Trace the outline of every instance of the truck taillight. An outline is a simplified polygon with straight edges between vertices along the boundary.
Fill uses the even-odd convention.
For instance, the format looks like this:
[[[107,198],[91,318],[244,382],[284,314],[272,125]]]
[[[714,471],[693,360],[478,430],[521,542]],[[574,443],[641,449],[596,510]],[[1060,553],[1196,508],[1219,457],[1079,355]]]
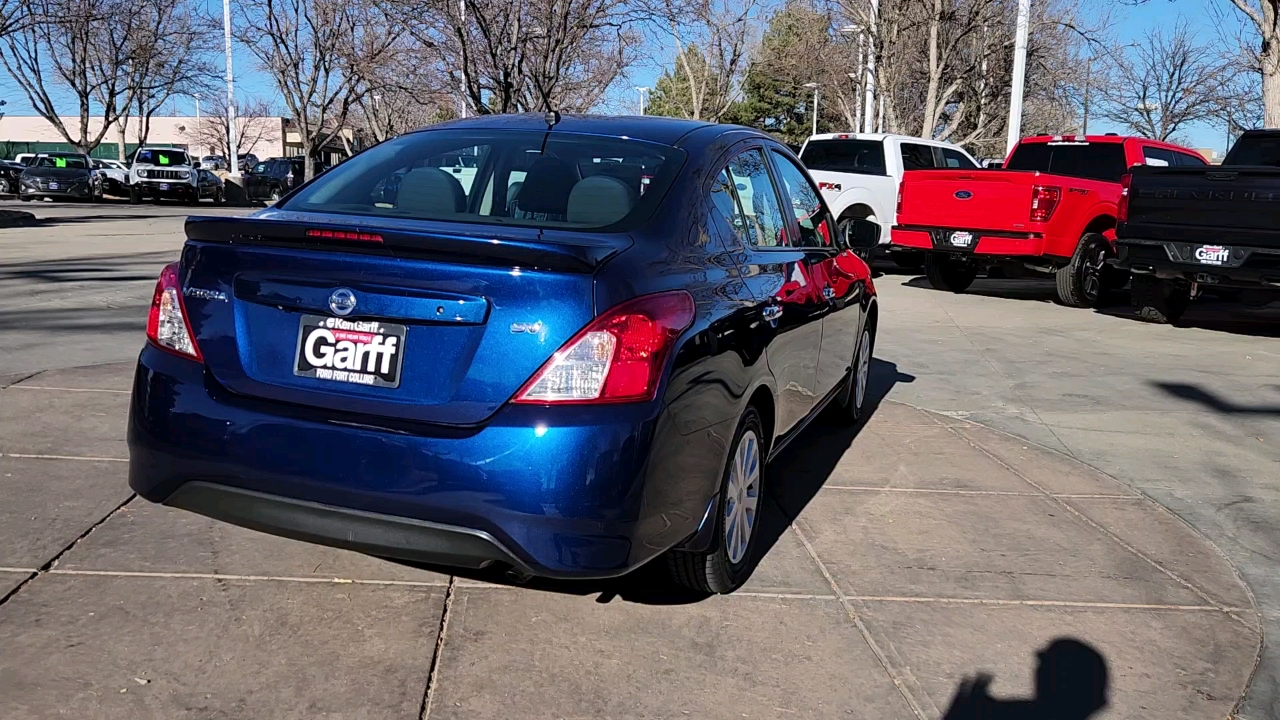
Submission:
[[[163,268],[156,286],[148,319],[146,332],[149,342],[166,351],[192,360],[203,361],[202,355],[197,345],[186,314],[182,294],[178,263],[171,263]]]
[[[1126,173],[1121,179],[1121,191],[1117,206],[1117,222],[1126,222],[1128,217],[1129,212],[1130,190],[1132,178],[1131,174]]]
[[[1032,199],[1030,217],[1030,222],[1048,222],[1054,211],[1060,199],[1061,191],[1059,187],[1037,185],[1032,187]]]
[[[654,398],[666,361],[678,338],[694,321],[695,305],[692,297],[687,291],[680,290],[644,296],[625,302],[602,314],[562,346],[518,392],[512,402],[526,404],[585,404],[648,401]]]
[[[902,185],[903,184],[899,183],[896,202],[895,219],[897,215],[901,215],[903,207],[903,190]]]

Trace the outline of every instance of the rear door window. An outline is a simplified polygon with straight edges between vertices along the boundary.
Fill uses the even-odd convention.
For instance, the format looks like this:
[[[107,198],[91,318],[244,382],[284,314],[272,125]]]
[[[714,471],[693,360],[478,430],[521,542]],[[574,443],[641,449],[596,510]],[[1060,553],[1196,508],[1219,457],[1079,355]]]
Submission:
[[[904,170],[927,169],[933,169],[935,165],[932,147],[927,145],[903,142],[901,146],[901,153]]]
[[[761,149],[751,149],[740,154],[730,161],[727,168],[729,179],[743,215],[743,241],[752,246],[765,248],[789,245],[778,193],[772,182],[765,157]]]
[[[771,151],[778,172],[800,230],[800,247],[833,247],[832,222],[817,190],[810,182],[801,169],[785,156],[775,151]]]
[[[835,172],[880,175],[886,175],[886,167],[883,142],[874,140],[839,139],[809,141],[804,147],[800,156],[801,161],[811,170]]]
[[[1148,165],[1159,167],[1168,167],[1176,164],[1176,160],[1173,152],[1167,149],[1163,148],[1148,146],[1143,146],[1144,161]]]
[[[965,169],[971,169],[978,168],[976,164],[962,152],[953,148],[945,148],[940,148],[944,167],[948,168]]]
[[[1076,142],[1033,142],[1019,144],[1005,167],[1010,170],[1037,171],[1072,177],[1112,182],[1118,182],[1127,171],[1124,148],[1120,142],[1098,143]]]
[[[638,140],[569,133],[507,130],[440,130],[406,134],[375,146],[330,169],[291,198],[284,207],[292,210],[572,229],[614,228],[620,231],[649,217],[687,157],[683,150]]]
[[[1193,154],[1174,152],[1175,164],[1181,166],[1207,166],[1208,162],[1200,154]]]

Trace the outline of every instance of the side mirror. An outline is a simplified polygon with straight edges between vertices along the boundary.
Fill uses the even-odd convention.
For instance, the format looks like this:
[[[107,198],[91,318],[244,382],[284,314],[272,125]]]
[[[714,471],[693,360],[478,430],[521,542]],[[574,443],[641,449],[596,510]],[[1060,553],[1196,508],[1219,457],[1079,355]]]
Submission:
[[[200,169],[202,164],[198,161],[194,161],[192,164],[193,169]]]
[[[880,224],[864,219],[857,219],[845,225],[845,232],[844,241],[847,248],[854,251],[874,249],[879,243],[881,231]]]

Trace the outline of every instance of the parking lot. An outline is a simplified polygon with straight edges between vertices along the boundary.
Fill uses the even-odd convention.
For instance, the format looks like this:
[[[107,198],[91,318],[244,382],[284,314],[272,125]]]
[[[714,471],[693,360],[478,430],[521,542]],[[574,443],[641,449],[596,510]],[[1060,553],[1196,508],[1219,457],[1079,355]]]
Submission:
[[[124,434],[132,372],[157,271],[178,254],[185,207],[0,204],[37,214],[34,226],[0,230],[0,644],[0,718],[69,717],[142,718],[625,718],[740,717],[940,718],[967,677],[989,672],[997,699],[1033,698],[1038,652],[1059,637],[1086,643],[1102,655],[1109,681],[1108,718],[1228,717],[1272,718],[1280,707],[1280,654],[1262,639],[1280,632],[1280,492],[1280,311],[1198,306],[1179,328],[1138,323],[1122,307],[1099,313],[1058,307],[1050,283],[979,280],[967,295],[940,293],[910,273],[878,277],[883,313],[871,384],[877,409],[860,432],[818,421],[770,468],[763,541],[752,579],[734,595],[705,599],[673,594],[648,569],[614,583],[513,583],[502,577],[451,575],[255,533],[135,499],[127,486]],[[1099,675],[1083,665],[1066,669],[1075,693],[1097,691]]]

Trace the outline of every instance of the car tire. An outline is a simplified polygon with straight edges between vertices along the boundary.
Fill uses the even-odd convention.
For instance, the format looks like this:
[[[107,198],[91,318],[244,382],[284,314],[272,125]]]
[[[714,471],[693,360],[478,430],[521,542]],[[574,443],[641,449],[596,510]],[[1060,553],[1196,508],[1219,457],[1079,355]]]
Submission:
[[[929,253],[926,258],[925,265],[926,275],[932,287],[939,290],[961,293],[968,289],[977,276],[977,267],[966,261],[956,259],[940,253]]]
[[[215,190],[213,201],[215,205],[222,205],[226,203],[225,189],[219,188]]]
[[[0,194],[11,194],[11,189],[9,183],[7,179],[0,178]]]
[[[1169,280],[1163,280],[1150,275],[1134,275],[1132,279],[1131,292],[1132,302],[1139,320],[1157,324],[1168,324],[1176,322],[1180,319],[1190,302],[1190,288],[1184,284]]]
[[[837,400],[843,419],[852,424],[856,424],[865,418],[871,362],[874,356],[875,334],[875,327],[868,322],[858,339],[855,349],[850,371],[845,382],[845,386]]]
[[[1055,273],[1057,299],[1061,305],[1079,308],[1101,308],[1108,304],[1112,292],[1123,286],[1123,274],[1108,265],[1105,261],[1116,256],[1112,245],[1102,234],[1088,233],[1081,238],[1071,260]]]
[[[273,205],[279,201],[282,196],[279,188],[272,188],[268,200],[269,204]]]
[[[676,584],[697,593],[710,594],[731,592],[745,582],[750,567],[763,509],[765,469],[767,446],[763,436],[761,419],[755,407],[749,406],[739,422],[724,470],[714,518],[715,530],[711,548],[703,552],[672,550],[667,555],[669,575]]]

